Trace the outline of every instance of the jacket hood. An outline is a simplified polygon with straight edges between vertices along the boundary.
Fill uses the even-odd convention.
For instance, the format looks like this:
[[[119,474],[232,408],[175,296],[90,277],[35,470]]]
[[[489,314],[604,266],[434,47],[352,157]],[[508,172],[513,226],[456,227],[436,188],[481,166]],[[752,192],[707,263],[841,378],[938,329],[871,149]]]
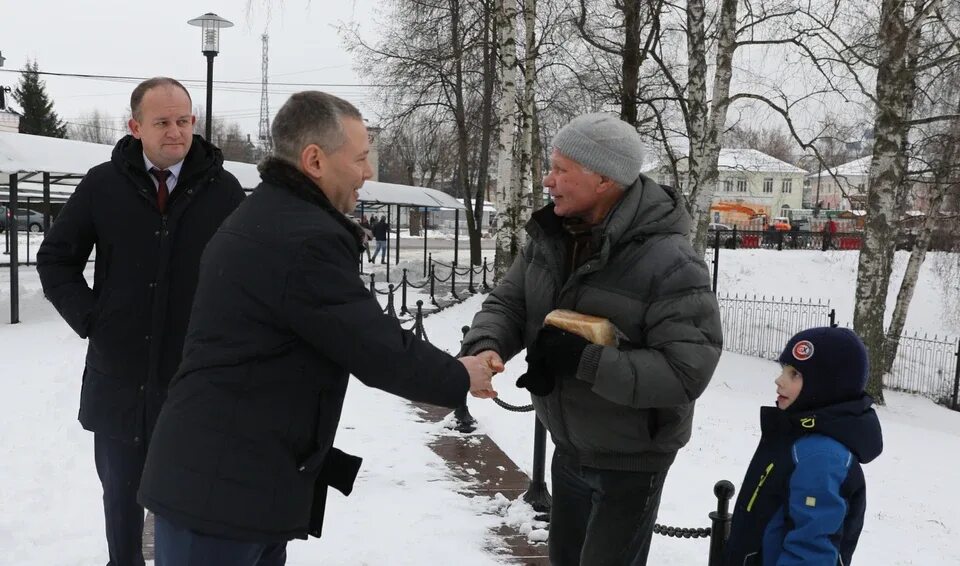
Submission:
[[[208,171],[212,167],[221,167],[224,160],[221,150],[194,133],[191,147],[185,159],[180,178],[187,179],[197,174]],[[127,135],[117,142],[112,153],[111,161],[123,170],[130,168],[141,172],[146,173],[143,157],[143,146],[141,141],[131,135]]]
[[[784,411],[774,407],[762,407],[761,412],[761,426],[763,433],[778,431],[797,437],[811,433],[822,434],[832,438],[843,444],[864,464],[876,459],[881,453],[883,448],[881,427],[876,412],[872,407],[873,399],[866,394],[857,399],[820,408],[794,412]]]
[[[627,189],[624,196],[607,217],[604,230],[614,242],[644,238],[656,234],[678,234],[686,236],[692,227],[692,220],[679,196],[673,188],[661,186],[646,176],[640,175],[635,183]]]

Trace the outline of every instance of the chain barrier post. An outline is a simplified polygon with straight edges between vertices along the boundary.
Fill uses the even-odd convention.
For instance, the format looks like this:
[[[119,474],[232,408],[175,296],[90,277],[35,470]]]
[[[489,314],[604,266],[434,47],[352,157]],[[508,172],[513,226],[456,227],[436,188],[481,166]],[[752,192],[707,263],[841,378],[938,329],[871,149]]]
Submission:
[[[476,425],[477,421],[470,413],[467,404],[466,399],[463,404],[454,410],[454,415],[456,423],[455,430],[465,434],[470,433],[475,431],[477,427]],[[461,328],[462,336],[465,337],[470,328],[469,326],[464,326]],[[463,344],[463,338],[460,343]]]
[[[710,550],[708,566],[722,566],[724,548],[727,540],[729,538],[732,516],[729,512],[729,504],[735,492],[735,488],[732,483],[726,480],[721,480],[714,485],[714,492],[717,499],[717,510],[708,514],[712,522],[710,540]]]
[[[486,290],[490,290],[490,288],[487,282],[487,274],[488,268],[487,263],[487,259],[488,258],[484,257],[483,268],[483,286]]]
[[[416,336],[420,339],[429,342],[426,336],[425,331],[423,327],[423,315],[422,311],[423,301],[419,299],[416,304],[417,310],[414,327]]]
[[[546,429],[534,414],[535,427],[534,432],[534,449],[533,472],[527,491],[523,494],[523,500],[531,505],[537,512],[547,514],[549,519],[549,514],[552,504],[552,499],[545,482]]]
[[[455,260],[451,265],[451,293],[454,299],[457,300],[459,299],[456,292],[456,273],[457,263]]]
[[[409,314],[409,311],[407,307],[407,288],[408,282],[407,278],[408,276],[407,269],[404,267],[401,285],[401,307],[400,314]]]
[[[435,267],[431,261],[429,274],[430,280],[430,297],[431,303],[435,306],[439,306],[436,300],[435,295],[435,284],[436,280],[435,271]]]
[[[960,392],[960,339],[958,339],[958,346],[955,355],[957,359],[955,369],[954,385],[952,399],[952,409],[956,411],[960,409],[958,406],[958,392]]]
[[[714,252],[713,267],[713,291],[716,295],[718,285],[718,281],[720,245],[721,237],[720,238],[721,231],[717,230],[715,233]]]
[[[375,282],[375,273],[370,272],[370,281],[369,286],[371,294],[375,294],[376,293]]]
[[[386,310],[388,315],[396,319],[398,317],[397,313],[395,309],[395,302],[394,298],[395,292],[395,288],[394,284],[390,284],[388,288],[388,300]]]

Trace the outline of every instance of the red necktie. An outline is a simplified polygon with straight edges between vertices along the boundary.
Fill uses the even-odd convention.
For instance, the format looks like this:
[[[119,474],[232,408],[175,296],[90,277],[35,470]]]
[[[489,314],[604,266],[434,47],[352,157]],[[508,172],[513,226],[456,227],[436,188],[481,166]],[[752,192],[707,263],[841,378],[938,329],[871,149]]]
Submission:
[[[165,181],[172,173],[168,170],[160,170],[154,167],[150,169],[150,173],[155,177],[158,182],[157,195],[157,204],[161,213],[165,212],[169,191]]]

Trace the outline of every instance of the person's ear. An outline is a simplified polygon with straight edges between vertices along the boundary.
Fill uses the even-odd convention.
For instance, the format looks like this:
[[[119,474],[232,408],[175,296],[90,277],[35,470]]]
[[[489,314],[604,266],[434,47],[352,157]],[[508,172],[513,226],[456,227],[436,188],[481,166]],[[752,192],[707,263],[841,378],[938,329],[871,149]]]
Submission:
[[[315,144],[309,144],[301,150],[300,159],[300,168],[303,173],[314,179],[319,179],[324,175],[327,164],[327,159],[325,154],[321,148]]]

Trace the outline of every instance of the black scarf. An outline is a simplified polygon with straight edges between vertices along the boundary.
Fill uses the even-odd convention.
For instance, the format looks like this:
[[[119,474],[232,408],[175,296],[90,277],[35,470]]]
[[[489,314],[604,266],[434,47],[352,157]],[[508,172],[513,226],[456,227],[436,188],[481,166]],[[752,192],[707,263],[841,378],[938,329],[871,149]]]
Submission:
[[[275,157],[267,157],[257,166],[262,179],[265,183],[284,188],[303,200],[318,206],[329,213],[335,220],[347,229],[356,240],[358,252],[362,250],[363,230],[356,221],[336,209],[326,196],[314,182],[295,167],[287,162]]]

